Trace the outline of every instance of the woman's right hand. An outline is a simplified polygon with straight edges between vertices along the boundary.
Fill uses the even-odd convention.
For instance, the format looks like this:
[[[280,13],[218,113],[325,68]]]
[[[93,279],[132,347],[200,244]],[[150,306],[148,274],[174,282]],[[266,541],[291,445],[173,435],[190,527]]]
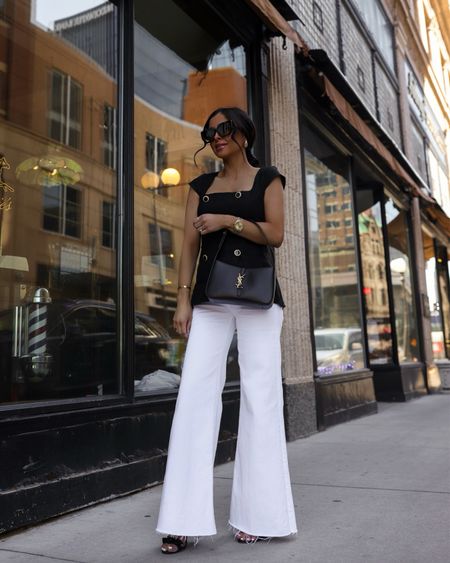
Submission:
[[[173,326],[177,333],[187,338],[189,334],[190,329],[192,320],[192,307],[189,301],[185,301],[177,304],[176,312],[175,312],[173,320]]]

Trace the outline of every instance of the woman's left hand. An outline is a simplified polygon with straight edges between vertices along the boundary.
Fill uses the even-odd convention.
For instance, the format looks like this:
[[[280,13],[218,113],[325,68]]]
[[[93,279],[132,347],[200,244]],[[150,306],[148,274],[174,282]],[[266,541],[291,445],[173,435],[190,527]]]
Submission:
[[[203,235],[214,232],[227,227],[226,219],[230,216],[219,214],[210,214],[203,214],[199,216],[194,219],[193,224],[200,234]]]

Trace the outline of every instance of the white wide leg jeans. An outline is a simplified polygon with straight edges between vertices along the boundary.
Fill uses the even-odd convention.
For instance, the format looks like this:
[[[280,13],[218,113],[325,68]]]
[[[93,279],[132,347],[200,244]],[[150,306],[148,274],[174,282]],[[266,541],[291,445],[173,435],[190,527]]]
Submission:
[[[285,536],[297,532],[287,457],[283,413],[280,338],[283,315],[282,307],[275,305],[266,310],[250,309],[235,305],[205,305],[194,306],[192,324],[187,346],[180,387],[172,426],[157,531],[164,534],[195,536],[215,535],[216,531],[213,502],[213,469],[222,409],[221,395],[226,375],[226,359],[235,328],[237,329],[241,387],[238,439],[234,470],[229,524],[237,529],[256,536]]]

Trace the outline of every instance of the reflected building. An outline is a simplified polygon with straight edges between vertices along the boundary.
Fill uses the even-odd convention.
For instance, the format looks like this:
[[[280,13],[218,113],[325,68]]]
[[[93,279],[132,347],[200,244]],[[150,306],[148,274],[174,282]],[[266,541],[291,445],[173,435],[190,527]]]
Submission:
[[[4,28],[7,38],[6,44],[10,50],[5,79],[8,84],[1,134],[3,138],[3,157],[10,167],[3,171],[4,177],[14,189],[11,209],[2,216],[2,254],[25,258],[27,267],[19,271],[10,270],[8,279],[1,273],[0,307],[3,311],[22,301],[38,286],[48,287],[54,299],[60,297],[105,299],[114,298],[115,261],[113,225],[107,221],[108,209],[104,204],[113,204],[116,195],[113,147],[113,112],[107,111],[115,107],[116,83],[92,61],[52,33],[46,32],[31,23],[30,18],[31,3],[21,1],[14,6],[14,20]],[[15,49],[14,44],[20,37],[22,49]]]
[[[2,220],[3,254],[26,257],[29,272],[20,274],[20,288],[2,277],[1,308],[8,309],[16,303],[19,295],[22,300],[38,286],[48,287],[53,298],[115,300],[116,196],[115,170],[117,161],[116,104],[117,14],[113,4],[108,3],[69,18],[55,22],[55,33],[44,31],[30,22],[30,13],[22,1],[20,23],[28,36],[33,38],[33,48],[16,54],[8,70],[9,96],[6,100],[8,126],[1,130],[8,142],[4,156],[10,168],[2,173],[14,188],[11,211]],[[199,147],[199,127],[218,102],[246,108],[246,80],[235,68],[217,68],[208,72],[199,72],[161,45],[155,49],[158,41],[136,24],[137,35],[143,37],[136,55],[135,144],[135,239],[136,310],[156,315],[162,321],[165,307],[173,312],[175,307],[177,267],[181,246],[187,183],[202,170],[216,169],[212,156],[199,156],[199,169],[193,162],[193,153]],[[166,69],[173,86],[168,97],[166,86],[159,96],[149,85],[159,83],[153,77],[156,61]],[[182,182],[175,189],[158,184],[157,176],[167,167],[178,169]],[[77,169],[77,183],[67,183],[58,166],[68,162]],[[163,255],[156,246],[155,209],[163,239]],[[141,178],[147,172],[155,173],[156,185],[143,188]],[[34,83],[23,90],[24,69],[33,68]],[[31,157],[30,167],[39,167],[38,171],[21,169]],[[232,83],[232,99],[223,85]],[[52,53],[50,69],[47,53]],[[26,108],[35,110],[28,116]]]
[[[316,175],[316,185],[318,220],[320,227],[319,241],[320,247],[320,259],[318,268],[321,278],[321,286],[324,292],[329,291],[330,299],[325,296],[322,300],[322,320],[318,325],[330,327],[352,326],[357,323],[358,313],[349,306],[347,297],[354,292],[356,280],[355,271],[355,252],[351,195],[351,191],[345,178],[329,170]]]
[[[371,363],[392,361],[392,351],[391,334],[387,279],[385,270],[386,266],[383,231],[379,216],[370,208],[361,212],[358,217],[358,225],[360,245],[363,289],[362,290],[367,321],[368,352]]]

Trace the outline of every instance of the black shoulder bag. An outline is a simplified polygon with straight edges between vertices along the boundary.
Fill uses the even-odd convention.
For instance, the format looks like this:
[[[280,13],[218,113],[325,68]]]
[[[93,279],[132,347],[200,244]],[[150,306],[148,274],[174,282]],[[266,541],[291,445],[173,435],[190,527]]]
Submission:
[[[268,244],[265,246],[268,266],[247,268],[225,263],[218,258],[228,232],[224,232],[215,255],[208,279],[205,292],[210,302],[224,304],[234,304],[252,308],[268,309],[272,306],[275,294],[276,282],[275,262],[274,251],[260,225],[253,221],[249,221],[257,226]]]

